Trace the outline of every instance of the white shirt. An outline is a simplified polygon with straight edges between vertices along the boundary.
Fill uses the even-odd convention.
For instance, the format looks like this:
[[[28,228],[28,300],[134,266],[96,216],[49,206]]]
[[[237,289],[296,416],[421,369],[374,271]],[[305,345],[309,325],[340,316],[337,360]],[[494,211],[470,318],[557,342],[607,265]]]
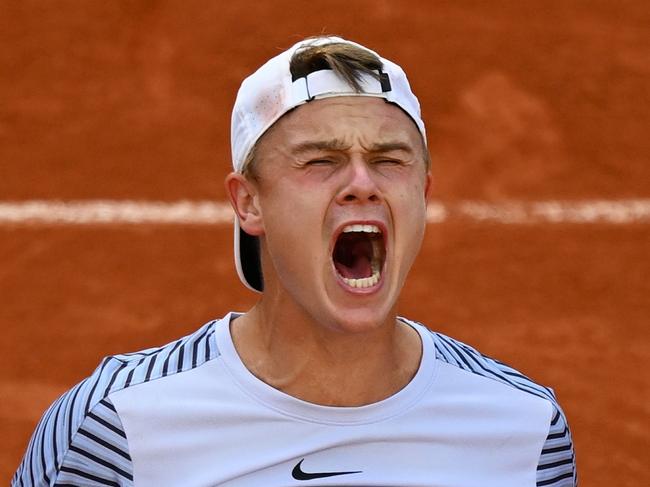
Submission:
[[[57,454],[59,468],[39,468],[50,480],[77,485],[103,485],[90,476],[124,485],[151,486],[293,486],[302,485],[484,487],[520,487],[540,485],[571,486],[576,484],[572,443],[565,419],[551,391],[534,383],[511,368],[483,356],[466,345],[431,331],[417,323],[403,319],[420,334],[423,347],[422,361],[414,377],[401,391],[383,401],[362,407],[328,407],[304,402],[269,386],[252,375],[240,360],[232,341],[229,326],[233,313],[220,320],[209,323],[192,335],[161,348],[107,359],[86,384],[69,391],[65,412],[46,413],[42,447],[34,441],[13,481],[19,486],[42,452],[53,453],[46,445],[59,442]],[[65,418],[67,412],[77,432],[68,442],[51,417]]]

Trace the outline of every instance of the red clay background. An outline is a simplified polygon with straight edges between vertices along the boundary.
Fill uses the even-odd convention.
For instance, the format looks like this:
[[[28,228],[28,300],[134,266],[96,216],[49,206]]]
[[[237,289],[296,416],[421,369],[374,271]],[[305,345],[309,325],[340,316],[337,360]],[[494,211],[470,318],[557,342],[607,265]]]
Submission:
[[[229,114],[239,82],[266,59],[305,35],[335,32],[370,46],[403,65],[422,104],[434,158],[435,198],[447,202],[469,199],[489,201],[650,197],[650,11],[645,1],[401,1],[262,1],[249,3],[136,1],[0,1],[0,201],[38,199],[224,200],[222,180],[229,167]],[[650,486],[648,462],[650,414],[648,319],[650,308],[650,224],[545,224],[510,226],[453,219],[430,227],[402,300],[402,313],[480,348],[555,389],[572,425],[582,486]],[[0,324],[3,334],[0,357],[0,475],[8,481],[19,461],[34,425],[47,405],[59,394],[88,374],[104,355],[163,344],[232,309],[245,310],[256,298],[239,284],[232,265],[231,228],[215,226],[4,226],[0,226]]]

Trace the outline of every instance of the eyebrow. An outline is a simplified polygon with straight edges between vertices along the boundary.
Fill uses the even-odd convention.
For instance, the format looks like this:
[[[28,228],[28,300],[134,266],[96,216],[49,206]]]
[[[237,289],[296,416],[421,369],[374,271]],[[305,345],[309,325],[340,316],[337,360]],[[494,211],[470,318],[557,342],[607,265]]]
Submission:
[[[351,146],[340,139],[330,139],[328,140],[323,140],[307,141],[300,143],[293,147],[292,152],[296,154],[312,151],[322,150],[339,151],[348,149]]]
[[[410,145],[403,142],[386,142],[382,143],[378,143],[372,144],[369,148],[369,152],[380,152],[403,151],[409,153],[413,153],[413,149]]]
[[[342,151],[350,148],[350,144],[340,139],[332,139],[326,140],[306,141],[296,145],[292,150],[293,153],[298,154],[314,150],[319,150]],[[409,153],[413,153],[413,149],[410,145],[403,142],[380,142],[371,144],[367,149],[369,152],[380,153],[395,151],[403,151]]]

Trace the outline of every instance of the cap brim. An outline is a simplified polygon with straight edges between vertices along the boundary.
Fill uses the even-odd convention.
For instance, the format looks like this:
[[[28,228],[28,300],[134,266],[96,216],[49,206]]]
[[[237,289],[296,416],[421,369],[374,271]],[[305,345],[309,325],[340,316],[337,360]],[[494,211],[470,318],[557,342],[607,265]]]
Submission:
[[[236,269],[239,277],[246,287],[255,292],[263,292],[263,281],[259,248],[259,239],[244,232],[240,227],[239,220],[235,217],[234,230],[234,248]]]

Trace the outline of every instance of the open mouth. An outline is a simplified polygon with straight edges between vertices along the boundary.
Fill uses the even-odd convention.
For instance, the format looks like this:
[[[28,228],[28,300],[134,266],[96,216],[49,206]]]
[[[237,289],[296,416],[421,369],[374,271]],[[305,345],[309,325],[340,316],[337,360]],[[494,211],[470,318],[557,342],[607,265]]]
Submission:
[[[354,224],[344,227],[339,235],[334,246],[332,257],[335,269],[344,283],[353,288],[369,288],[377,285],[380,280],[385,258],[385,247],[383,234],[378,226],[370,224]]]

